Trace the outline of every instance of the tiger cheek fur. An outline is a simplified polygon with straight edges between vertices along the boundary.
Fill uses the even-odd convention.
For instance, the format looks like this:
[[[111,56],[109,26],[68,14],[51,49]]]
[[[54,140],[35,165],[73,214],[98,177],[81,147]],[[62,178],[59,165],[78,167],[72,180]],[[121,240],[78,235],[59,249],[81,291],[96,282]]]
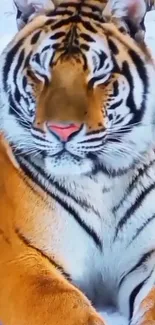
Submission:
[[[155,117],[154,83],[155,77],[154,62],[139,33],[147,9],[145,0],[109,1],[92,0],[56,1],[52,2],[39,0],[31,3],[26,0],[15,0],[19,13],[19,26],[21,30],[7,47],[0,58],[0,254],[0,320],[5,325],[51,325],[101,325],[105,324],[96,311],[107,305],[115,306],[126,318],[130,325],[148,325],[155,320],[155,296],[154,292],[155,274],[155,207],[154,203],[155,187],[155,155],[154,151]]]

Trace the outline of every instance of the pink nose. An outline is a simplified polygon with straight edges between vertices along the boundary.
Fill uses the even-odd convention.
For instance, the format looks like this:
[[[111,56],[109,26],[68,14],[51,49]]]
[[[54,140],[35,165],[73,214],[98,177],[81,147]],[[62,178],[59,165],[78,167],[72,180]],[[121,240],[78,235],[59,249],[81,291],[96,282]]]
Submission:
[[[57,135],[64,141],[67,141],[68,137],[72,134],[79,130],[80,128],[80,126],[75,124],[57,124],[49,122],[48,124],[47,122],[48,129]]]

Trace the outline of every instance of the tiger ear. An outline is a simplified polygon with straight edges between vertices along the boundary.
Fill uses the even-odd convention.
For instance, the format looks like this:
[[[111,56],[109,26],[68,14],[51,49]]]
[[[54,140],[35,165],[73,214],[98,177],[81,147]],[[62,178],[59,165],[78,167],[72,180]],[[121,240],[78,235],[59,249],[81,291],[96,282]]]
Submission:
[[[129,29],[129,33],[134,37],[136,35],[142,30],[144,30],[144,23],[143,25],[145,15],[147,11],[146,2],[145,0],[109,0],[103,12],[103,16],[112,18],[111,19],[111,20],[115,20],[115,18],[117,22],[123,22],[127,23]],[[133,36],[133,32],[134,30],[134,34]]]
[[[51,0],[13,0],[17,10],[16,21],[17,19],[17,25],[19,30],[25,26],[30,20],[36,16],[47,12],[54,9],[55,5],[53,1]]]
[[[135,22],[135,18],[137,23],[140,23],[144,16],[146,12],[146,1],[144,0],[109,0],[103,12],[104,15],[108,14],[107,13],[116,18],[122,18],[126,17],[127,18],[131,21]]]

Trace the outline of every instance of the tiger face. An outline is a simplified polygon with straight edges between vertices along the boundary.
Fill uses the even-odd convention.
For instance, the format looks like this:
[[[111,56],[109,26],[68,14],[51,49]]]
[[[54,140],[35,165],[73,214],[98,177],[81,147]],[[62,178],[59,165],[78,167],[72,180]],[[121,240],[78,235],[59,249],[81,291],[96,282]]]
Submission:
[[[47,175],[75,175],[91,174],[101,170],[109,174],[123,173],[130,169],[143,158],[154,140],[154,124],[155,110],[154,89],[155,71],[153,62],[149,52],[144,45],[137,44],[119,22],[119,17],[128,16],[128,20],[135,19],[143,18],[145,6],[144,1],[139,0],[137,8],[132,0],[126,2],[110,1],[111,18],[107,19],[105,1],[94,0],[90,1],[75,0],[71,2],[64,1],[51,11],[34,19],[18,33],[1,57],[0,104],[0,129],[8,140],[19,163],[31,161],[44,169]]]

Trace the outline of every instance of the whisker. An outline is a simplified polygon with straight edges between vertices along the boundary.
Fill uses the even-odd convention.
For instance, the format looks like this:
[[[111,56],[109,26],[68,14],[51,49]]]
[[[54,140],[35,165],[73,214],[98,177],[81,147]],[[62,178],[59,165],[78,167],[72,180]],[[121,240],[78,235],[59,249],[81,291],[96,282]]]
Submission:
[[[113,152],[114,152],[121,157],[126,158],[129,156],[127,155],[133,155],[133,149],[129,144],[125,143],[119,139],[119,142],[117,144],[117,149],[116,147],[114,148],[104,147],[96,154],[103,154],[110,158],[111,159],[113,159]],[[141,161],[145,158],[144,157],[143,153],[140,153],[135,151],[134,154],[134,158],[136,159],[140,159]],[[125,148],[124,146],[125,144]],[[111,138],[112,140],[112,137]],[[115,138],[114,139],[115,141]]]
[[[27,120],[24,116],[24,115],[17,110],[15,109],[16,108],[11,105],[10,106],[11,108],[18,116],[19,120],[22,120],[29,125],[30,123],[30,119],[28,115]]]
[[[136,126],[141,126],[145,127],[153,125],[155,125],[155,123],[149,122],[151,123],[143,123],[140,121],[141,122],[136,122],[129,125],[119,126],[121,125],[115,126],[117,125],[109,127],[107,130],[107,131],[112,130],[110,131],[121,130],[129,130]]]
[[[18,147],[16,147],[15,150],[14,150],[17,155],[20,155],[22,150],[23,155],[24,154],[25,155],[33,155],[35,157],[39,155],[41,152],[42,154],[42,150],[40,150],[36,148],[29,148],[29,149],[24,147],[23,149]],[[20,152],[18,152],[19,150]]]

